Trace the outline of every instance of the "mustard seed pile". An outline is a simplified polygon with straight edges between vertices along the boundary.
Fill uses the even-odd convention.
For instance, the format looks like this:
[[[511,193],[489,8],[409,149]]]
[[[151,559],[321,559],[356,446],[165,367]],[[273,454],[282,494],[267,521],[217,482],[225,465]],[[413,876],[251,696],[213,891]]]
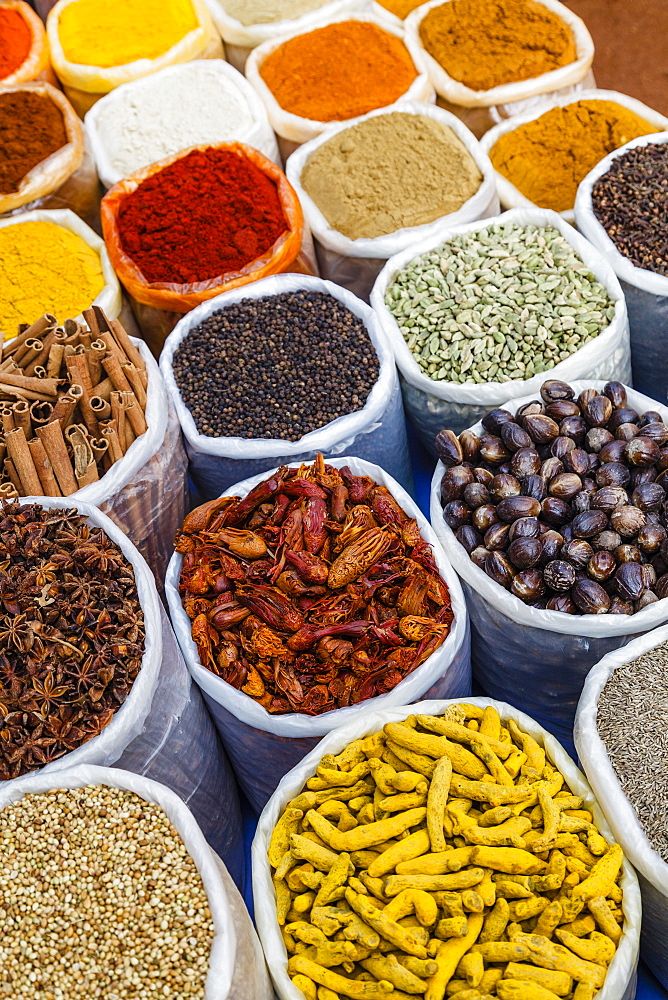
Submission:
[[[26,796],[0,812],[0,997],[74,1000],[98,997],[131,1000],[203,998],[214,930],[201,877],[185,847],[163,810],[134,793],[102,785]]]

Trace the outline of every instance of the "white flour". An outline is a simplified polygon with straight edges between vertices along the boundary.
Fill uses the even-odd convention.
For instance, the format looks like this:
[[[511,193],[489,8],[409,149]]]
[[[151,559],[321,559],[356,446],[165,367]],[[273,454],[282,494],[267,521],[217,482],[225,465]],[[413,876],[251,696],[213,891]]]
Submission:
[[[328,0],[225,0],[221,5],[229,16],[235,18],[246,26],[257,24],[272,23],[288,19],[294,19],[323,5]]]

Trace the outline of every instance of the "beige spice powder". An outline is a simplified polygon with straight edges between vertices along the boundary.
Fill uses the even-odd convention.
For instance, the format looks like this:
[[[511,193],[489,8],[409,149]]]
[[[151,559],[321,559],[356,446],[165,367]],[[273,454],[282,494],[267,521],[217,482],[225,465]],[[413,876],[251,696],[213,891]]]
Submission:
[[[482,175],[470,153],[450,127],[424,115],[394,112],[370,118],[339,133],[319,146],[307,162],[301,174],[301,184],[333,229],[352,239],[379,237],[403,228],[422,225],[457,211],[480,187]]]

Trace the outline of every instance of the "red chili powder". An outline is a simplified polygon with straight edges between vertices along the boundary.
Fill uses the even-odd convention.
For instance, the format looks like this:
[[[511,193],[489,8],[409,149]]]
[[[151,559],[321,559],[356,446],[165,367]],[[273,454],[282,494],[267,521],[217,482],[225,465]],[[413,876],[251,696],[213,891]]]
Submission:
[[[287,227],[275,183],[242,155],[231,151],[211,148],[203,151],[196,150],[148,178],[124,201],[119,211],[117,223],[122,249],[139,267],[147,281],[180,284],[200,282],[238,271],[268,251]]]
[[[32,36],[29,26],[19,12],[13,9],[0,9],[0,80],[14,73],[26,59],[30,51]]]

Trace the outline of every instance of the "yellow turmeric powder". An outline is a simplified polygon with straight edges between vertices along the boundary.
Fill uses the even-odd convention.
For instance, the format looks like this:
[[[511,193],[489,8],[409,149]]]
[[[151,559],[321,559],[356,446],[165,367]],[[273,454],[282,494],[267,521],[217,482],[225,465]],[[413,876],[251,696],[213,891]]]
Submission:
[[[186,34],[200,25],[191,0],[142,0],[141,4],[133,0],[77,0],[64,6],[59,16],[58,31],[65,58],[70,62],[107,68],[126,64],[142,58],[154,59],[162,55],[179,42]]]
[[[489,155],[495,169],[505,177],[527,198],[540,207],[561,211],[572,209],[579,183],[597,163],[615,149],[636,137],[654,132],[658,128],[623,106],[612,101],[592,99],[577,101],[564,107],[552,108],[539,117],[502,135],[492,148]]]
[[[24,322],[31,323],[46,312],[55,315],[59,322],[78,315],[91,304],[105,285],[99,254],[79,236],[61,226],[45,221],[28,221],[0,227],[0,340],[16,336],[18,325]]]
[[[450,77],[475,91],[485,91],[497,86],[530,79],[568,64],[576,59],[575,43],[569,27],[558,15],[535,0],[451,0],[429,10],[420,23],[419,34],[425,50],[443,67]]]

